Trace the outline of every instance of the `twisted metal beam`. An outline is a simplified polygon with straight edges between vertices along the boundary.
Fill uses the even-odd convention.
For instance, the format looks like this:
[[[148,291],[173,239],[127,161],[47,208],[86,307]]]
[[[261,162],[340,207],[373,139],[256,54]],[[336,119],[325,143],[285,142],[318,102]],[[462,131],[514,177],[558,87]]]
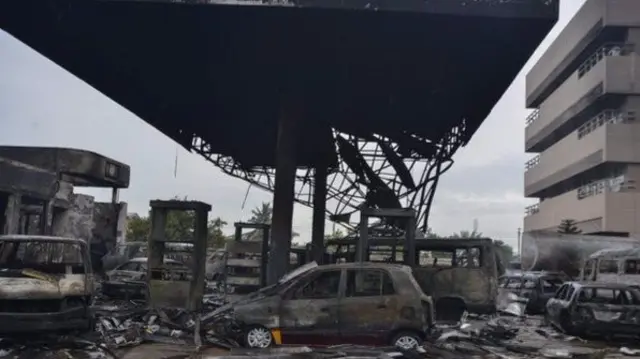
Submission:
[[[329,218],[350,229],[356,228],[357,224],[349,222],[350,215],[357,212],[362,205],[384,207],[372,202],[372,194],[381,188],[386,188],[393,196],[393,201],[402,207],[413,207],[418,214],[419,231],[426,231],[428,227],[428,218],[439,177],[449,169],[453,163],[452,156],[468,139],[464,122],[452,128],[437,142],[407,134],[404,141],[377,135],[365,139],[346,133],[333,130],[334,138],[340,159],[337,167],[330,172],[327,179],[327,203],[326,212]],[[213,153],[210,144],[198,137],[193,137],[191,150],[199,154],[227,174],[246,181],[257,187],[273,192],[275,181],[275,169],[266,167],[245,168],[232,157]],[[299,169],[296,174],[296,188],[295,201],[311,208],[313,204],[314,181],[313,169]],[[429,145],[433,150],[428,156],[414,149],[416,145]],[[341,151],[346,146],[356,151]]]

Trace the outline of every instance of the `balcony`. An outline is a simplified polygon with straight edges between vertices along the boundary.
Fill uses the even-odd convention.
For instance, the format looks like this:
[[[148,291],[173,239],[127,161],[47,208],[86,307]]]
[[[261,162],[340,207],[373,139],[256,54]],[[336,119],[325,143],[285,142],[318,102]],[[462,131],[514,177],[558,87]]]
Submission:
[[[540,155],[536,155],[536,156],[532,158],[525,163],[525,171],[527,171],[535,167],[539,164],[540,159]]]
[[[565,81],[576,61],[584,50],[591,44],[605,41],[616,41],[622,38],[616,33],[622,28],[638,26],[637,7],[637,0],[625,0],[605,1],[598,0],[594,1],[586,1],[575,16],[568,23],[526,76],[526,107],[538,107],[545,98],[557,88],[559,82]]]
[[[606,231],[617,232],[627,232],[636,233],[640,232],[640,192],[635,191],[634,181],[623,176],[619,176],[590,183],[556,197],[546,199],[538,204],[527,208],[524,220],[524,231],[555,229],[563,219],[572,219],[579,223],[581,228],[585,229],[585,233]]]
[[[571,134],[552,146],[535,158],[527,162],[524,177],[525,195],[529,197],[536,197],[543,190],[568,179],[605,162],[634,163],[640,163],[640,123],[635,123],[628,113],[622,113],[617,110],[605,110],[586,123]]]
[[[535,109],[529,114],[525,120],[525,126],[528,126],[534,122],[539,118],[539,109]]]
[[[640,94],[640,62],[633,46],[628,44],[607,44],[594,53],[559,87],[540,105],[538,113],[529,120],[525,130],[525,147],[526,151],[541,152],[554,144],[552,134],[559,131],[569,130],[570,120],[589,108],[596,100],[606,95],[625,95]]]

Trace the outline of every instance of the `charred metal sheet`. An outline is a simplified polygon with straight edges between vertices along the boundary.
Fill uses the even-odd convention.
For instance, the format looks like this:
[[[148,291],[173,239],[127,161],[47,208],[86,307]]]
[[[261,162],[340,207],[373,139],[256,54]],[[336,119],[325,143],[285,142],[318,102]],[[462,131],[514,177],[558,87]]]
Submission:
[[[50,199],[57,193],[58,187],[58,179],[56,173],[15,160],[0,155],[0,192],[19,193],[42,199]]]
[[[278,103],[274,89],[287,87],[302,94],[313,115],[306,122],[297,144],[299,165],[316,165],[318,144],[331,146],[331,126],[346,132],[364,127],[382,135],[400,132],[425,135],[437,144],[449,127],[465,122],[470,136],[475,131],[523,65],[557,20],[558,1],[547,0],[513,1],[446,0],[414,1],[295,1],[296,7],[273,6],[268,9],[258,6],[193,5],[164,1],[111,1],[37,0],[28,5],[19,0],[0,2],[0,27],[138,115],[186,147],[190,147],[194,134],[210,143],[212,152],[230,155],[249,167],[256,165],[273,166]],[[193,113],[220,115],[210,125],[229,135],[211,139],[209,125],[189,120]],[[508,60],[496,68],[494,54],[499,52]],[[241,24],[249,15],[255,24],[251,31]],[[210,45],[206,55],[198,52],[204,42]],[[130,54],[125,59],[108,55],[123,52]],[[167,103],[168,109],[159,112],[157,103]],[[229,34],[228,41],[219,41],[219,33]],[[307,28],[306,32],[290,32],[290,28]],[[258,117],[262,126],[247,125]],[[165,39],[162,43],[148,41],[148,37]],[[443,36],[443,28],[459,29]],[[136,79],[123,75],[135,69]],[[103,44],[94,51],[86,51],[98,42]],[[204,32],[201,23],[214,24]],[[138,30],[140,21],[147,23],[143,31]],[[469,83],[480,84],[481,88],[470,89]],[[478,68],[495,69],[490,75]],[[327,96],[328,89],[337,89],[333,96]],[[67,47],[72,38],[78,46]],[[212,94],[216,105],[211,107]],[[166,68],[176,69],[167,74]]]
[[[130,179],[130,167],[125,164],[93,152],[79,149],[44,147],[12,146],[0,146],[0,156],[27,164],[60,175],[66,181],[76,186],[106,187],[115,188],[128,188]]]

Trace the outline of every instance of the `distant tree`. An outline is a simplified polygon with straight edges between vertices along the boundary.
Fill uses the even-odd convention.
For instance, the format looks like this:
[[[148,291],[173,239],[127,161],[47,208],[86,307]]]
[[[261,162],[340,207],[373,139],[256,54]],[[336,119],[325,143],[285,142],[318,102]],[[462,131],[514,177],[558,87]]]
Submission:
[[[332,232],[332,233],[325,235],[324,240],[326,241],[330,240],[341,239],[345,237],[346,235],[339,229],[337,229]]]
[[[271,224],[272,222],[273,209],[270,202],[262,202],[260,205],[251,210],[251,218],[246,222],[256,224]],[[263,237],[262,236],[262,230],[251,230],[253,231],[246,232],[243,236],[243,240],[254,241],[261,241]],[[298,237],[299,233],[292,231],[292,237]]]
[[[450,236],[450,238],[472,239],[478,238],[482,238],[483,234],[481,232],[473,231],[475,230],[470,231],[466,230],[463,230]]]
[[[494,240],[493,242],[496,252],[500,257],[500,258],[504,264],[508,263],[512,260],[514,253],[513,247],[512,247],[501,240]]]
[[[190,211],[169,211],[167,215],[166,232],[167,239],[177,240],[184,239],[191,239],[194,235],[195,213]],[[143,242],[147,241],[151,228],[150,211],[148,216],[142,217],[136,214],[129,215],[127,219],[126,240],[132,242]],[[228,223],[222,219],[218,217],[208,221],[207,227],[207,240],[208,246],[216,248],[224,245],[227,239],[222,230]],[[177,196],[172,199],[182,200]],[[185,196],[184,200],[188,200]]]
[[[252,217],[248,221],[249,223],[260,224],[271,224],[273,212],[272,206],[270,202],[262,202],[260,205],[251,210]]]
[[[150,222],[149,217],[142,217],[137,214],[131,214],[127,216],[126,240],[132,242],[137,242],[146,241],[150,231]]]
[[[558,234],[559,233],[566,234],[578,234],[582,231],[578,229],[576,225],[576,221],[572,219],[563,219],[557,229]]]
[[[432,239],[437,239],[442,237],[436,233],[429,227],[424,234],[425,238]]]

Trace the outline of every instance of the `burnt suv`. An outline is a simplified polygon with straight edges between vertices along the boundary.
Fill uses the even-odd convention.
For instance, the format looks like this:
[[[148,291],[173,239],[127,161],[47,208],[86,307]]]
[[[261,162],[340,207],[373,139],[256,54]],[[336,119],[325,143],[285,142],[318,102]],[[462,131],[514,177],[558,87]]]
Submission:
[[[0,334],[14,334],[47,331],[76,330],[93,330],[92,316],[89,308],[93,289],[90,256],[87,243],[80,239],[27,235],[0,235],[0,323]]]
[[[330,345],[335,344],[392,345],[407,349],[419,345],[431,327],[434,316],[432,300],[422,292],[409,267],[401,265],[378,263],[353,263],[318,266],[313,262],[296,269],[284,277],[276,284],[262,289],[238,301],[220,308],[210,317],[231,316],[241,325],[241,330],[237,331],[238,340],[248,347],[264,348],[276,344]]]

